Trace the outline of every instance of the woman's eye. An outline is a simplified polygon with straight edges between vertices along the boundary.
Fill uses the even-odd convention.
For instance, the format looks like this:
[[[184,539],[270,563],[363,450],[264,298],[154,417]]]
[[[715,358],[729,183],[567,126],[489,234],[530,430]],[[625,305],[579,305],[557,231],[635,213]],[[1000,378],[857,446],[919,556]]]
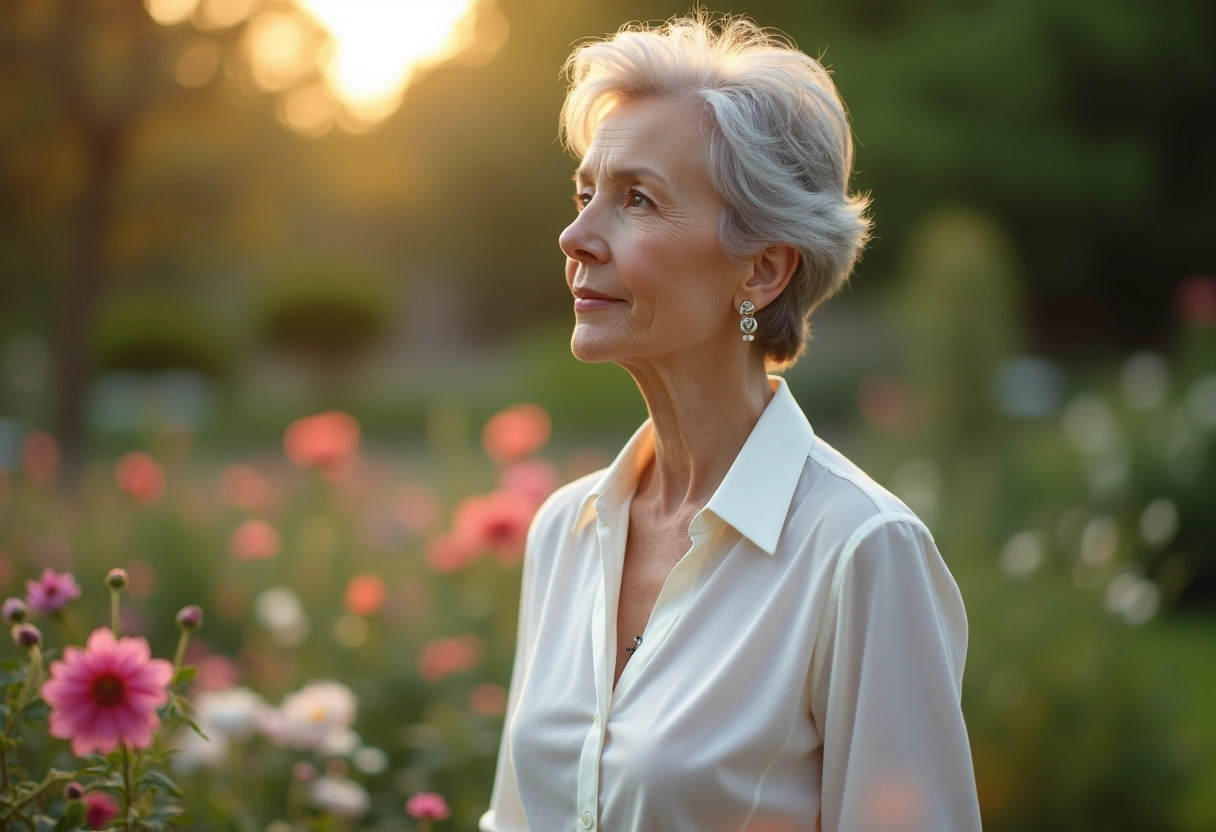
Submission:
[[[650,208],[654,207],[653,202],[647,197],[634,189],[630,189],[627,193],[626,203],[628,207],[635,208]]]
[[[588,191],[583,191],[572,195],[576,206],[576,210],[580,211],[588,205],[592,198],[592,193]]]

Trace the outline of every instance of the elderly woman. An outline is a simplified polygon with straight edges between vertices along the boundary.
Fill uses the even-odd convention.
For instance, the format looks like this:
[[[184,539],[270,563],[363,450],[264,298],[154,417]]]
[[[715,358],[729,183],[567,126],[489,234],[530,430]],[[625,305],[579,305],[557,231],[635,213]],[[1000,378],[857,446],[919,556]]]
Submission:
[[[517,652],[491,806],[480,822],[485,832],[605,829],[613,832],[979,830],[980,821],[967,735],[959,705],[967,626],[960,594],[923,522],[815,433],[782,379],[765,371],[790,365],[804,349],[809,315],[845,282],[869,233],[865,199],[848,193],[853,151],[844,107],[823,66],[742,19],[706,20],[678,19],[654,30],[636,26],[577,49],[567,65],[572,84],[561,115],[564,138],[581,161],[575,177],[577,217],[559,237],[576,317],[571,350],[583,362],[616,362],[634,376],[650,415],[609,468],[561,488],[540,510],[530,532],[524,568]]]

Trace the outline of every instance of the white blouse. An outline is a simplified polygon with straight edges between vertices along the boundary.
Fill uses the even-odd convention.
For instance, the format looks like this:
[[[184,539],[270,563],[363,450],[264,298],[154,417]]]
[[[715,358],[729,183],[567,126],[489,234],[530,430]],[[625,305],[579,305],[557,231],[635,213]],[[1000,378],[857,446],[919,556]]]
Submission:
[[[517,651],[490,810],[480,819],[481,832],[607,831],[614,832],[862,832],[884,830],[943,832],[981,829],[969,744],[959,702],[968,628],[961,596],[926,527],[909,509],[816,435],[783,381],[774,377],[774,396],[713,497],[690,524],[691,548],[669,573],[636,651],[614,687],[617,610],[630,506],[639,475],[654,454],[652,426],[644,423],[609,468],[563,487],[541,508],[530,531],[524,567]]]

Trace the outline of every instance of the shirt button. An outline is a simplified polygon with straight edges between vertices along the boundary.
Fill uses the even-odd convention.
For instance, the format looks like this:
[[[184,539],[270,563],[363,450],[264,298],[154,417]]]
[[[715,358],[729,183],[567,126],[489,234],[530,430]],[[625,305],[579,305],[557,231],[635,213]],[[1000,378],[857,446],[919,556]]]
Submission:
[[[585,829],[590,829],[594,823],[592,816],[589,812],[585,812],[581,815],[580,822],[581,826]]]
[[[593,723],[596,727],[600,725],[600,715],[596,712],[593,719]]]

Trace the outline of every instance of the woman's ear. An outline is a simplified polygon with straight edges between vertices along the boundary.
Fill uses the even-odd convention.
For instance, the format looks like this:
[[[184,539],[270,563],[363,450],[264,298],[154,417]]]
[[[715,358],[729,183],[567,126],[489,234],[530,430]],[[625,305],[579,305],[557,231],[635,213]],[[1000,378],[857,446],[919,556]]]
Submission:
[[[763,309],[779,296],[788,284],[800,262],[800,254],[793,245],[772,245],[755,255],[752,260],[752,273],[740,288],[740,296],[736,300],[736,306],[745,299],[751,300],[758,309]]]

